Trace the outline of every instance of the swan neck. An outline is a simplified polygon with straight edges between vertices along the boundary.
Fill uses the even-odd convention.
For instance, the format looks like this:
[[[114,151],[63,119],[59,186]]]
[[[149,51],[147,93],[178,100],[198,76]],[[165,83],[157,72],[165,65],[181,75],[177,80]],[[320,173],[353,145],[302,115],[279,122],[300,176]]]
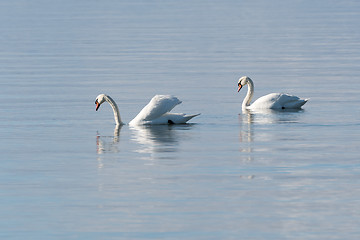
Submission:
[[[114,116],[115,121],[116,125],[123,125],[123,121],[122,123],[118,107],[114,100],[109,96],[106,95],[105,98],[105,100],[109,103],[113,110]]]
[[[249,77],[248,81],[247,86],[248,84],[248,88],[246,96],[243,101],[242,106],[242,108],[246,109],[246,107],[250,106],[250,103],[253,96],[254,90],[254,86],[253,82]]]

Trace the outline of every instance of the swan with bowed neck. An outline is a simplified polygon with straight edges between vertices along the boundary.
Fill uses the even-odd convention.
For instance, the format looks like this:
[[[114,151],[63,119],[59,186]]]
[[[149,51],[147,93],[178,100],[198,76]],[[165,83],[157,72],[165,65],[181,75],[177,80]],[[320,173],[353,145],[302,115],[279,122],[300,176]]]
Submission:
[[[188,115],[181,113],[170,113],[171,110],[177,105],[182,102],[176,97],[168,95],[155,95],[150,101],[128,125],[165,124],[181,124],[185,123],[194,117],[200,114]],[[103,94],[97,96],[95,102],[97,111],[102,103],[107,102],[109,103],[113,110],[116,125],[122,125],[124,124],[121,119],[118,107],[114,100],[110,96]]]
[[[261,97],[254,102],[250,105],[251,100],[253,96],[254,90],[254,85],[252,80],[248,76],[244,76],[239,79],[238,84],[238,93],[244,85],[248,85],[248,89],[247,94],[242,103],[242,108],[245,109],[300,109],[309,99],[300,99],[299,97],[291,95],[280,93],[271,93],[267,95]]]

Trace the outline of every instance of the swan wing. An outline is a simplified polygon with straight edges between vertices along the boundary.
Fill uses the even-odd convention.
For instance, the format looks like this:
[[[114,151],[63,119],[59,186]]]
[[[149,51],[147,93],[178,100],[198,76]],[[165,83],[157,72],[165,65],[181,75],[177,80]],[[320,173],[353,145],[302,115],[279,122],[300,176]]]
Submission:
[[[169,95],[155,95],[150,101],[139,113],[129,124],[133,124],[141,122],[147,122],[152,121],[160,117],[169,112],[177,105],[181,103],[181,101],[176,97]]]
[[[293,95],[285,94],[280,94],[279,98],[275,105],[274,105],[273,109],[277,108],[280,109],[298,109],[308,101],[307,99],[301,99],[298,97]]]
[[[249,108],[254,109],[267,109],[274,108],[274,104],[275,106],[277,102],[280,97],[281,94],[279,93],[270,93],[272,94],[268,94],[259,98],[250,105]]]
[[[280,93],[272,93],[261,97],[254,102],[250,107],[252,109],[258,108],[277,109],[295,109],[299,108],[303,105],[309,100],[307,99],[300,99],[299,97],[292,95]]]

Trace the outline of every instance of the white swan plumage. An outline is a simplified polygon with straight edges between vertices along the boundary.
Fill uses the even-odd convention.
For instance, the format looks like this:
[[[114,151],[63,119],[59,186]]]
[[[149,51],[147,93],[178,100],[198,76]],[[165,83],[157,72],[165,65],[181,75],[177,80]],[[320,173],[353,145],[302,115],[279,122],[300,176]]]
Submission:
[[[254,90],[254,85],[252,80],[246,76],[242,76],[238,81],[238,93],[244,85],[248,85],[248,89],[247,94],[242,103],[242,108],[245,109],[300,109],[309,99],[300,99],[299,97],[292,95],[281,93],[271,93],[267,95],[263,96],[259,98],[250,105],[251,100],[253,96]]]
[[[188,115],[181,113],[170,113],[171,110],[177,105],[182,102],[176,97],[169,95],[155,95],[150,101],[139,113],[134,119],[130,121],[129,125],[140,125],[163,124],[181,124],[185,123],[194,117],[198,116],[200,114]],[[102,103],[107,102],[109,103],[113,110],[116,125],[122,125],[124,124],[121,120],[120,114],[117,105],[113,99],[109,96],[105,94],[101,94],[97,96],[95,102],[97,111]]]

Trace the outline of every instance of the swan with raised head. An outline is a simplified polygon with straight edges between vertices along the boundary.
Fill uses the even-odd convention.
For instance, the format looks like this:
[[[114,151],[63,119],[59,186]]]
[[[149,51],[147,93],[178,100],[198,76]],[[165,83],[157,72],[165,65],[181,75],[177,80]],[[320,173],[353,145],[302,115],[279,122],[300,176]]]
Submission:
[[[135,125],[168,124],[183,124],[200,114],[188,115],[181,113],[170,113],[171,110],[177,105],[182,102],[176,97],[168,95],[155,95],[150,101],[128,125]],[[121,119],[118,107],[114,100],[109,96],[105,94],[101,94],[97,96],[95,102],[97,111],[102,103],[107,102],[109,103],[113,110],[116,125],[122,125],[124,124]]]
[[[250,105],[251,100],[253,96],[254,90],[254,85],[252,80],[246,76],[242,76],[238,81],[238,93],[244,85],[248,85],[248,90],[245,98],[242,103],[242,108],[245,109],[300,109],[302,105],[304,105],[309,99],[300,99],[299,97],[282,93],[271,93],[267,95],[263,96],[259,98],[254,102]]]

